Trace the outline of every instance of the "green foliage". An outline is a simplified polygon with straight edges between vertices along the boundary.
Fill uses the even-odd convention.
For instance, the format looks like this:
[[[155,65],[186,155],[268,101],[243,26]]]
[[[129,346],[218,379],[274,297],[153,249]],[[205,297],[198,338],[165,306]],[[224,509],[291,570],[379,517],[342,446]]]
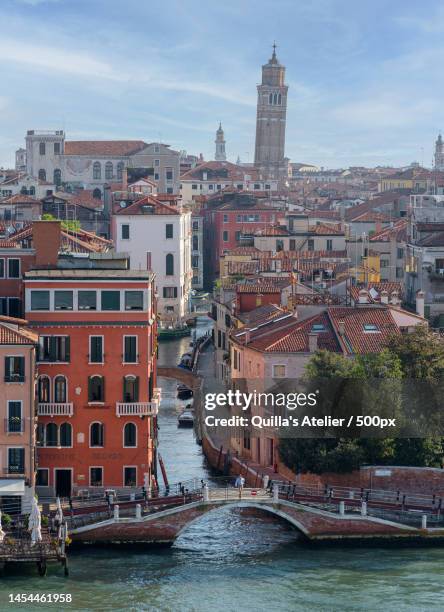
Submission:
[[[80,230],[81,226],[80,222],[76,220],[71,220],[67,221],[62,219],[61,224],[62,229],[66,231],[76,232]],[[42,220],[49,221],[57,220],[51,213],[46,213],[42,215]]]
[[[2,527],[7,527],[11,524],[12,520],[11,516],[10,515],[6,513],[2,513],[1,518],[1,523]]]
[[[331,472],[350,472],[363,464],[400,465],[438,467],[442,465],[444,452],[444,437],[407,437],[418,436],[424,423],[441,427],[441,408],[444,404],[444,394],[441,389],[444,378],[444,342],[424,326],[418,326],[413,333],[394,336],[380,353],[356,357],[351,359],[326,351],[318,351],[311,359],[306,368],[306,381],[311,391],[323,384],[316,408],[316,416],[331,414],[335,416],[357,415],[357,406],[365,406],[366,414],[382,416],[396,416],[406,437],[380,437],[362,438],[352,431],[350,438],[330,438],[281,439],[279,445],[280,457],[291,470],[316,473]],[[429,408],[429,414],[425,414],[425,407]]]

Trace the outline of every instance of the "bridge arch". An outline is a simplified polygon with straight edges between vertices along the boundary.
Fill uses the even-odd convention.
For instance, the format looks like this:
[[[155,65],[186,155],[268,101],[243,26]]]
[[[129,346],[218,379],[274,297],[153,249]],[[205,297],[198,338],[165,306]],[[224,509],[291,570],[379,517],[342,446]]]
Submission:
[[[262,511],[269,514],[279,517],[289,524],[303,535],[304,537],[309,538],[309,533],[305,526],[302,523],[292,516],[288,514],[281,508],[271,504],[257,503],[249,501],[245,501],[239,500],[239,502],[225,503],[214,503],[203,506],[201,514],[193,518],[189,521],[182,525],[175,535],[175,540],[193,524],[199,521],[203,516],[224,508],[250,508]]]
[[[174,367],[162,366],[157,366],[157,376],[165,378],[174,379],[188,386],[189,388],[194,389],[200,388],[202,380],[201,377],[186,369],[173,366]]]

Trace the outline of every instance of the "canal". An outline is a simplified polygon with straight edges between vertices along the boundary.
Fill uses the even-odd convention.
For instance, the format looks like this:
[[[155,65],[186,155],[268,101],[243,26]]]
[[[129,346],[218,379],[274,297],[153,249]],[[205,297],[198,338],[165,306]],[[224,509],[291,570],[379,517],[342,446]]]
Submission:
[[[262,611],[359,610],[427,610],[444,608],[444,553],[443,549],[349,548],[311,549],[300,544],[294,531],[274,518],[246,515],[223,509],[206,515],[188,527],[170,549],[145,550],[123,549],[87,549],[70,552],[70,576],[66,579],[59,569],[51,568],[46,579],[37,578],[33,569],[26,575],[10,571],[1,579],[0,610],[6,609],[8,593],[71,593],[74,598],[69,610],[100,610],[217,611],[258,610]],[[164,379],[160,381],[162,388],[162,400],[159,419],[160,448],[170,482],[176,482],[191,477],[208,478],[210,474],[200,447],[195,444],[192,429],[177,429],[177,419],[182,403],[176,399],[176,382]],[[159,364],[174,365],[188,348],[190,338],[160,344]],[[16,604],[10,607],[17,610],[44,609],[37,604]],[[210,323],[203,319],[198,322],[197,333],[205,333]],[[43,607],[57,609],[57,605]]]

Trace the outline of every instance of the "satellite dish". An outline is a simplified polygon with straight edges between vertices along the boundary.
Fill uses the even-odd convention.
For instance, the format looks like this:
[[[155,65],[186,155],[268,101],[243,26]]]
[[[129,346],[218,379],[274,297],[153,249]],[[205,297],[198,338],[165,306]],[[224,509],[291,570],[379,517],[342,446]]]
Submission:
[[[120,204],[119,204],[121,208],[125,208],[126,206],[126,202],[122,200],[121,202],[120,200]]]

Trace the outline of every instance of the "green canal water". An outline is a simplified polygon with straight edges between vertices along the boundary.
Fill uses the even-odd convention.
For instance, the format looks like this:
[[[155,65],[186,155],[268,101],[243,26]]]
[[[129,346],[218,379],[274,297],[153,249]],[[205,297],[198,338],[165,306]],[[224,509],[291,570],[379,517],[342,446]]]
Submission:
[[[0,610],[98,610],[221,611],[376,610],[444,610],[444,549],[350,548],[308,548],[299,542],[295,531],[271,517],[244,515],[223,508],[204,516],[184,531],[172,548],[152,550],[114,549],[96,549],[88,548],[70,552],[70,576],[66,579],[59,568],[51,567],[46,578],[39,578],[34,570],[25,573],[9,570],[0,580]],[[210,476],[199,446],[195,444],[191,430],[177,430],[177,416],[181,405],[175,398],[175,382],[164,380],[160,420],[160,447],[171,483],[191,477],[206,478]],[[71,593],[72,604],[8,604],[9,593]],[[161,344],[160,362],[174,364],[187,347],[189,339]],[[203,323],[199,331],[207,329]]]

